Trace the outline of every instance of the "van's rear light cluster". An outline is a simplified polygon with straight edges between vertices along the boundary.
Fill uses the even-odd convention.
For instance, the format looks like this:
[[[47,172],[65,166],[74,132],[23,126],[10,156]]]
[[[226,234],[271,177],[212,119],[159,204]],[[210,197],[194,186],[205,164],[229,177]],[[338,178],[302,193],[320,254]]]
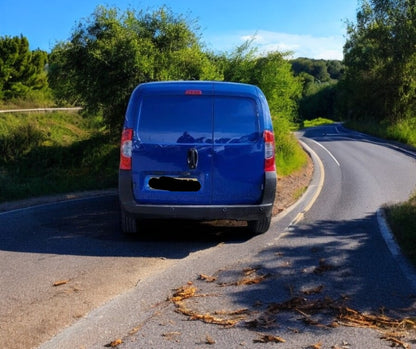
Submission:
[[[185,93],[185,95],[202,95],[202,91],[200,90],[186,90]]]
[[[265,151],[265,163],[264,168],[265,172],[269,172],[276,171],[275,158],[275,143],[273,131],[267,130],[265,132],[264,130]]]
[[[122,134],[121,140],[120,157],[120,164],[119,168],[122,170],[131,170],[132,144],[133,134],[133,130],[128,128],[124,128]]]

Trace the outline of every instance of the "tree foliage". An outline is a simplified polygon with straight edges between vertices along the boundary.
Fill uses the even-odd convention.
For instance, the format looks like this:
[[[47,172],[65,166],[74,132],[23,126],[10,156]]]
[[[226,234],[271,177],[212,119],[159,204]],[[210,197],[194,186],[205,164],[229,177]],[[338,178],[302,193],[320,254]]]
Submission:
[[[313,119],[319,117],[329,118],[333,119],[335,115],[338,95],[338,82],[343,75],[344,71],[344,66],[342,62],[338,60],[318,60],[307,58],[298,58],[291,61],[293,70],[296,76],[299,76],[303,83],[302,97],[299,102],[299,119],[304,120]]]
[[[121,15],[117,9],[99,6],[90,18],[81,22],[72,34],[70,41],[56,46],[51,53],[50,83],[61,99],[83,104],[90,111],[102,110],[105,119],[110,127],[117,127],[121,124],[129,95],[135,86],[142,82],[161,80],[190,79],[215,79],[222,78],[216,68],[202,51],[202,47],[191,23],[182,16],[176,16],[168,9],[163,7],[151,13],[138,12],[130,10]]]
[[[357,13],[356,23],[348,23],[348,37],[344,49],[344,57],[346,68],[346,73],[342,83],[343,100],[342,111],[352,119],[361,119],[386,120],[393,122],[406,118],[413,117],[416,111],[416,7],[415,0],[362,0],[361,5]]]
[[[259,86],[266,95],[272,115],[275,119],[280,118],[284,118],[291,122],[297,118],[297,109],[298,101],[301,96],[302,87],[301,80],[295,77],[292,71],[290,62],[286,59],[288,54],[277,52],[271,52],[264,56],[257,55],[256,49],[252,47],[252,41],[249,40],[239,46],[232,52],[222,57],[224,80],[231,81],[240,82],[253,84]]]
[[[25,97],[30,91],[46,89],[47,83],[46,67],[47,63],[47,53],[39,50],[34,51],[30,51],[28,39],[22,36],[18,37],[4,37],[0,37],[0,99],[9,99],[19,97]]]
[[[306,74],[310,75],[317,81],[322,82],[320,83],[328,82],[332,80],[339,80],[343,73],[344,67],[341,61],[337,60],[333,60],[313,59],[301,57],[291,60],[292,68],[295,74],[295,75]]]

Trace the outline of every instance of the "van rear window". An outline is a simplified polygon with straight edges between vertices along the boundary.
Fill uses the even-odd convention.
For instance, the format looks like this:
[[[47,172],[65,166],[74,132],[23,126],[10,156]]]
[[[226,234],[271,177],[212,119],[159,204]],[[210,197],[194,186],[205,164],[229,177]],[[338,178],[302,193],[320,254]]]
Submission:
[[[186,95],[182,96],[143,96],[140,113],[138,133],[142,142],[151,143],[212,143],[212,122],[213,114],[212,97],[208,96],[193,96]]]
[[[143,96],[141,105],[138,129],[138,135],[142,142],[163,144],[182,143],[212,143],[212,136],[214,132],[215,143],[241,143],[258,141],[259,129],[256,104],[254,100],[247,98],[220,96],[216,96],[213,104],[213,96],[194,96],[190,95],[178,96],[171,96]]]
[[[256,104],[253,99],[236,97],[224,97],[220,96],[215,98],[215,118],[214,125],[215,143],[239,143],[254,142],[258,140],[259,134],[259,129]]]

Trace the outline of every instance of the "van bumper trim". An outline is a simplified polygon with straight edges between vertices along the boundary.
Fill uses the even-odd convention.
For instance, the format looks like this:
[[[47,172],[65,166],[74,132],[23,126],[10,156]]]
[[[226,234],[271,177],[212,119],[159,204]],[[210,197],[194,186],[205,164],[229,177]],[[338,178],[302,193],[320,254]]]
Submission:
[[[119,180],[119,192],[120,204],[123,210],[139,219],[181,219],[204,220],[219,220],[223,219],[238,220],[244,220],[249,221],[258,219],[265,216],[271,216],[273,207],[275,184],[272,192],[273,194],[265,195],[262,203],[254,205],[183,205],[159,204],[155,205],[147,204],[138,204],[135,200],[132,193],[131,175],[129,171],[120,171]],[[269,178],[270,181],[275,183],[275,179]]]

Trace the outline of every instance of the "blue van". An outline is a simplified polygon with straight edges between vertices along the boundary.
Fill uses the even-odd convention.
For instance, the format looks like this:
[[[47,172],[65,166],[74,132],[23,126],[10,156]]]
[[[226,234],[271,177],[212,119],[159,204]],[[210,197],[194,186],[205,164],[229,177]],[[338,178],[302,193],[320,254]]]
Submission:
[[[141,84],[133,91],[127,108],[121,142],[121,151],[119,173],[119,195],[121,210],[121,228],[124,233],[136,233],[141,219],[188,219],[205,221],[212,220],[245,220],[252,232],[258,234],[267,231],[270,225],[276,188],[276,177],[274,139],[271,117],[266,98],[260,89],[253,85],[225,82],[191,81],[174,81],[170,82],[154,82]]]

